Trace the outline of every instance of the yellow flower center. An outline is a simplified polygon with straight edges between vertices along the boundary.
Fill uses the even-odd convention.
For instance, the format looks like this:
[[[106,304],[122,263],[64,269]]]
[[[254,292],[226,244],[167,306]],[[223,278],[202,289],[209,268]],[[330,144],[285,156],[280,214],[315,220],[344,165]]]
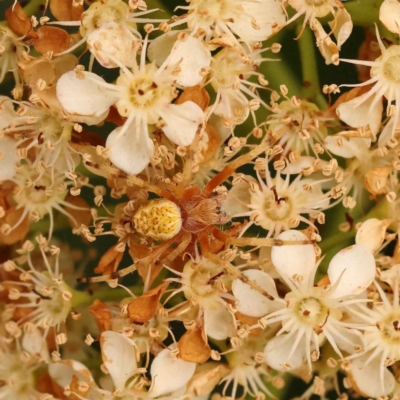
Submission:
[[[400,53],[399,55],[395,55],[391,57],[384,63],[383,68],[383,72],[386,78],[396,83],[400,83]]]
[[[322,328],[326,321],[329,315],[328,311],[328,307],[319,299],[314,297],[307,297],[302,299],[295,304],[295,313],[302,323],[305,323],[312,326],[314,329],[318,329]]]

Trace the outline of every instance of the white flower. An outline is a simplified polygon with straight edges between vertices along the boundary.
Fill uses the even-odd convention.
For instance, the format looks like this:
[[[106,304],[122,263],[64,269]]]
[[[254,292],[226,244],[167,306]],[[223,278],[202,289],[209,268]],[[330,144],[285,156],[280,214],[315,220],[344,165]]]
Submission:
[[[273,179],[267,167],[266,172],[266,183],[259,177],[258,183],[253,182],[252,179],[246,177],[243,179],[249,182],[247,189],[250,194],[250,200],[245,206],[252,211],[239,211],[239,213],[233,213],[237,207],[225,208],[233,217],[246,216],[250,216],[250,221],[244,229],[248,229],[253,223],[269,231],[266,237],[271,237],[278,234],[282,231],[299,226],[300,221],[312,225],[312,223],[301,214],[309,214],[318,215],[323,210],[327,209],[329,205],[331,194],[322,192],[320,182],[309,179],[303,179],[299,174],[291,183],[289,173],[284,180],[279,171]],[[230,196],[233,198],[243,199],[244,197],[242,185],[237,187],[235,184],[230,191]],[[230,201],[227,206],[234,206],[234,202]]]
[[[287,306],[262,318],[260,325],[264,326],[281,321],[282,327],[274,338],[267,345],[264,352],[266,363],[278,370],[288,370],[298,368],[306,360],[311,371],[311,360],[319,357],[320,342],[326,338],[336,353],[342,357],[341,348],[349,349],[356,346],[359,342],[358,335],[353,330],[359,326],[355,323],[342,321],[343,312],[348,305],[366,300],[355,296],[363,292],[372,282],[375,276],[375,261],[368,248],[362,245],[355,245],[342,250],[331,260],[328,270],[328,275],[330,283],[327,287],[314,287],[314,278],[318,266],[312,245],[284,245],[282,246],[273,246],[271,256],[275,267],[291,290],[285,297]],[[303,240],[307,237],[298,231],[288,231],[281,234],[277,239],[286,240]]]
[[[206,41],[208,41],[213,37],[227,36],[231,43],[238,44],[242,41],[249,45],[252,42],[264,41],[270,37],[278,27],[284,24],[286,20],[284,11],[281,2],[276,0],[259,0],[255,1],[237,0],[190,0],[188,6],[183,6],[177,7],[188,11],[185,17],[176,22],[171,24],[171,27],[187,22],[189,28],[195,33],[199,30],[203,30],[206,34]],[[235,35],[239,36],[239,40],[236,39]]]
[[[352,87],[373,85],[368,91],[352,101],[352,107],[355,108],[367,101],[372,99],[369,104],[368,111],[373,113],[374,109],[381,100],[383,95],[388,101],[387,109],[390,116],[394,117],[393,128],[392,127],[391,137],[394,137],[396,127],[399,122],[400,112],[400,80],[399,76],[400,66],[400,45],[393,45],[385,48],[377,30],[377,39],[382,55],[374,61],[367,61],[344,59],[340,60],[358,65],[363,65],[371,68],[370,72],[371,78],[364,83],[352,85],[343,85]],[[390,108],[393,102],[395,107]]]
[[[28,268],[24,268],[20,266],[15,262],[10,260],[3,263],[3,268],[7,271],[17,270],[21,273],[20,278],[21,282],[13,282],[15,289],[11,290],[8,297],[12,300],[24,299],[25,301],[13,305],[17,308],[21,308],[31,312],[24,318],[32,332],[36,328],[44,328],[42,335],[44,341],[52,327],[58,333],[63,328],[71,310],[71,299],[72,295],[69,288],[63,280],[60,273],[59,258],[59,249],[54,246],[48,249],[46,239],[40,235],[37,239],[42,260],[42,270],[33,264],[31,253],[34,247],[30,241],[25,242],[19,253],[24,254]],[[50,262],[46,251],[50,252],[54,257],[53,266]]]
[[[105,146],[109,149],[109,158],[117,167],[130,174],[138,174],[146,167],[153,153],[153,145],[149,137],[149,130],[148,125],[158,124],[169,139],[175,144],[185,146],[191,144],[199,127],[203,123],[204,114],[201,108],[191,100],[178,105],[171,103],[176,95],[175,80],[173,73],[175,67],[168,67],[169,57],[158,70],[154,64],[145,65],[146,46],[144,46],[139,67],[135,65],[132,72],[126,68],[122,69],[115,85],[109,84],[95,74],[88,72],[68,72],[61,77],[57,84],[57,95],[60,102],[68,112],[95,115],[101,115],[107,111],[111,105],[115,104],[121,116],[127,117],[125,124],[111,133]],[[82,93],[82,97],[76,102],[76,93]]]
[[[359,308],[355,307],[349,310],[360,320],[368,325],[360,329],[364,329],[363,342],[363,353],[349,356],[348,359],[354,359],[352,362],[352,376],[360,390],[371,397],[386,396],[393,390],[395,380],[392,373],[386,368],[400,360],[400,349],[398,344],[400,339],[400,310],[399,295],[400,273],[400,265],[396,264],[389,269],[380,273],[380,279],[388,284],[392,290],[392,295],[386,293],[377,282],[375,285],[381,298],[381,302],[375,302],[372,309]],[[373,370],[379,377],[379,379],[368,380],[364,378],[372,373]]]

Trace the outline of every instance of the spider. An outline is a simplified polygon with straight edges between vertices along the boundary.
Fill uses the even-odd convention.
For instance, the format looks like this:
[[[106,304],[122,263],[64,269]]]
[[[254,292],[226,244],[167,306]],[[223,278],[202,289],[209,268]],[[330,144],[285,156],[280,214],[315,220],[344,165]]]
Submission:
[[[265,246],[291,244],[306,244],[313,243],[313,241],[284,241],[276,239],[237,237],[222,230],[215,225],[224,225],[230,221],[230,217],[224,211],[224,205],[225,195],[215,194],[215,189],[224,182],[240,167],[248,163],[254,158],[263,153],[267,152],[275,141],[266,139],[246,154],[240,156],[231,162],[216,175],[209,182],[202,190],[196,186],[189,186],[192,176],[193,154],[195,150],[195,142],[190,148],[192,155],[187,158],[183,171],[183,180],[176,186],[172,186],[167,189],[162,188],[135,176],[127,175],[119,170],[119,177],[124,177],[129,185],[136,185],[158,196],[160,198],[149,200],[136,210],[133,216],[131,224],[136,232],[144,237],[162,243],[155,246],[146,257],[140,259],[135,264],[107,275],[79,278],[78,282],[98,282],[111,281],[123,277],[136,270],[138,262],[144,265],[150,265],[161,260],[164,264],[172,261],[185,252],[190,245],[199,246],[202,254],[216,259],[211,249],[212,245],[210,238],[216,239],[225,245],[244,246]],[[99,166],[86,160],[86,164],[99,169]],[[226,269],[227,263],[223,263]]]

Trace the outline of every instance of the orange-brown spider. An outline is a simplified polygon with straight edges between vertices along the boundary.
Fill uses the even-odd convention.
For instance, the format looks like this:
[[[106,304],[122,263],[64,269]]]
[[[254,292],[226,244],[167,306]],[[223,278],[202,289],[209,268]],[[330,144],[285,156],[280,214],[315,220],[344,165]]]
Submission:
[[[136,185],[159,196],[159,198],[148,201],[136,210],[132,218],[132,228],[142,236],[162,243],[156,246],[151,250],[149,255],[139,260],[142,265],[149,265],[162,260],[164,264],[173,261],[178,255],[183,254],[190,244],[199,245],[202,255],[211,254],[210,238],[215,238],[226,245],[247,246],[265,246],[289,244],[300,244],[313,243],[309,241],[283,241],[275,239],[251,238],[239,238],[228,235],[217,227],[230,221],[230,217],[224,212],[224,205],[225,195],[214,194],[215,189],[227,179],[240,167],[248,163],[254,158],[270,149],[271,145],[269,141],[265,141],[246,154],[239,157],[225,167],[201,190],[195,186],[187,187],[192,177],[192,160],[189,156],[184,167],[182,181],[176,186],[172,186],[167,190],[134,176],[123,175],[127,181],[127,185]],[[124,276],[137,269],[137,263],[131,266],[108,275],[79,279],[80,282],[100,282],[113,280]]]

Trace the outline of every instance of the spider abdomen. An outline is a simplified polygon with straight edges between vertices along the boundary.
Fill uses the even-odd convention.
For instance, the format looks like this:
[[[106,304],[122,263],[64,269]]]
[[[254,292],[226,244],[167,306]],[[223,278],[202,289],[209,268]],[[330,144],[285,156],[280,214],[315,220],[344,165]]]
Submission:
[[[181,209],[173,202],[167,199],[155,199],[147,202],[137,210],[133,217],[133,223],[136,231],[145,236],[157,240],[166,240],[170,239],[180,232],[182,225]]]

